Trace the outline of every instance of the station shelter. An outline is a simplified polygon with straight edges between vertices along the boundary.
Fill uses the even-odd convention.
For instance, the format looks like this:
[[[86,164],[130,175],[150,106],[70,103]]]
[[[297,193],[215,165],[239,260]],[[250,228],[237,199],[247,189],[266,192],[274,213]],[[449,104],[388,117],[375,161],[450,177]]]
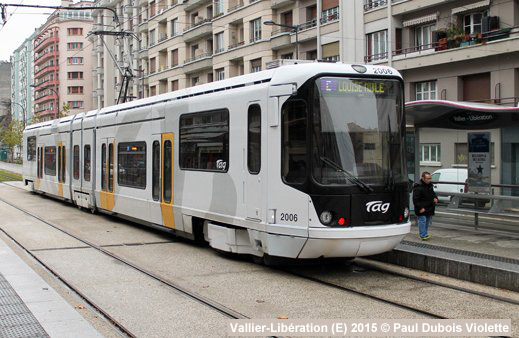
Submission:
[[[498,195],[519,196],[519,107],[507,107],[499,105],[467,102],[459,102],[439,100],[409,102],[405,104],[407,129],[406,131],[407,167],[410,181],[417,182],[422,172],[426,171],[433,173],[439,169],[454,168],[460,168],[456,172],[467,169],[468,161],[468,144],[467,140],[469,132],[489,132],[491,140],[490,154],[491,160],[491,194]]]

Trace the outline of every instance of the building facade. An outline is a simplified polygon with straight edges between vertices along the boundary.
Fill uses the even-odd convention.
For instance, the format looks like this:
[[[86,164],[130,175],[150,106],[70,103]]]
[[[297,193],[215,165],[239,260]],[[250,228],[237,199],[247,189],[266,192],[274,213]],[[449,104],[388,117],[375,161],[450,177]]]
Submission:
[[[132,65],[135,77],[130,88],[130,96],[139,98],[151,96],[248,73],[267,69],[271,61],[279,59],[301,59],[314,60],[318,58],[318,34],[320,39],[321,53],[320,58],[327,61],[339,61],[341,52],[341,35],[343,31],[340,22],[339,0],[321,0],[319,14],[316,0],[183,0],[101,0],[95,4],[113,8],[125,19],[121,26],[124,31],[136,33],[136,37],[124,39],[105,36],[103,41],[98,37],[93,39],[97,61],[94,100],[101,107],[116,104],[122,77],[118,67],[124,68],[128,64]],[[100,9],[93,14],[96,30],[115,25],[109,11]],[[344,45],[343,49],[353,50],[362,38],[345,39],[353,43]],[[266,21],[287,26],[297,27],[297,35],[294,28],[266,25]],[[344,7],[356,6],[349,0]],[[357,5],[357,10],[361,15],[362,7]]]
[[[4,61],[0,61],[0,116],[10,114],[10,109],[11,109],[10,105],[11,77],[10,75],[11,71],[11,66],[10,62]]]
[[[364,0],[364,28],[365,38],[364,51],[366,63],[390,65],[401,72],[405,81],[405,101],[441,99],[455,101],[467,101],[517,106],[519,99],[519,24],[519,5],[518,1],[498,0],[489,1],[447,0],[440,1],[426,0]],[[420,131],[420,170],[432,171],[441,168],[467,168],[467,131],[426,128]],[[519,126],[490,130],[492,139],[492,183],[519,184]]]
[[[31,86],[34,81],[34,75],[33,71],[34,63],[34,58],[33,45],[37,32],[35,32],[22,43],[19,48],[16,49],[11,57],[11,92],[12,112],[14,118],[24,122],[24,125],[31,122],[33,114],[33,89]]]
[[[92,21],[91,10],[57,10],[52,14],[44,25],[40,27],[34,41],[34,112],[43,120],[55,119],[63,109],[65,103],[70,109],[69,114],[74,114],[92,109],[92,47],[86,36],[92,30]],[[92,6],[93,2],[84,1],[74,4],[70,1],[62,0],[62,6],[83,7]]]

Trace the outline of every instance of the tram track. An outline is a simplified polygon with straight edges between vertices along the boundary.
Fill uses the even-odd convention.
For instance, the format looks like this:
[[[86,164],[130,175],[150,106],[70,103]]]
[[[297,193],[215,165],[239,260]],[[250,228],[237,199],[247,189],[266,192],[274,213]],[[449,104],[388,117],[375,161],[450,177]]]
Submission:
[[[21,212],[65,234],[86,245],[86,248],[91,248],[106,255],[127,266],[151,278],[156,281],[173,289],[182,295],[187,297],[205,306],[210,308],[231,319],[250,319],[250,318],[221,304],[189,290],[172,281],[168,280],[113,253],[108,250],[89,241],[81,238],[58,226],[0,197],[0,201]],[[3,233],[31,257],[74,292],[90,306],[98,312],[113,325],[123,334],[129,337],[136,337],[133,333],[122,324],[105,311],[91,299],[42,260],[38,258],[35,254],[3,229],[0,229]],[[1,182],[0,183],[23,190],[25,189]]]
[[[430,317],[434,319],[448,319],[447,317],[428,311],[420,309],[407,305],[403,303],[390,300],[350,287],[343,286],[314,277],[301,273],[295,272],[291,270],[282,268],[278,270],[303,279],[311,281],[315,283],[343,291],[349,292],[381,302],[387,304],[422,315]]]
[[[248,319],[250,318],[221,304],[189,290],[148,270],[133,263],[105,249],[114,246],[99,246],[87,240],[83,239],[56,225],[0,197],[0,201],[49,226],[85,244],[83,247],[92,248],[152,278],[157,281],[174,289],[180,293],[202,304],[211,308],[232,319]],[[428,317],[436,319],[449,319],[449,317],[441,314],[411,306],[402,302],[391,300],[363,291],[358,288],[346,286],[323,280],[317,277],[283,268],[274,268],[275,270],[328,287],[355,294]],[[496,297],[493,295],[477,292],[464,288],[457,288],[447,284],[433,282],[424,278],[417,278],[404,274],[379,268],[369,264],[356,262],[355,265],[368,268],[383,273],[387,273],[414,280],[427,283],[492,299],[518,305],[518,301]],[[86,296],[61,277],[37,257],[26,248],[2,229],[3,232],[32,257],[47,269],[81,297],[90,305],[116,326],[122,332],[128,336],[134,337],[129,331],[112,318]],[[20,187],[1,182],[8,186],[26,191],[28,191]]]

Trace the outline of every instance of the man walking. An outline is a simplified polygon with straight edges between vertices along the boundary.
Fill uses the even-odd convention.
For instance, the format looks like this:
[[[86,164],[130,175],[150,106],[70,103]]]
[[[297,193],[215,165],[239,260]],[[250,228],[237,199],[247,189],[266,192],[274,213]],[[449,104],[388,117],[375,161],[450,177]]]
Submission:
[[[432,175],[428,172],[423,172],[421,176],[420,182],[415,184],[413,188],[413,201],[419,229],[419,236],[423,241],[430,239],[430,236],[428,232],[428,228],[432,222],[432,217],[435,211],[435,206],[438,202],[437,196],[434,191],[432,182]]]

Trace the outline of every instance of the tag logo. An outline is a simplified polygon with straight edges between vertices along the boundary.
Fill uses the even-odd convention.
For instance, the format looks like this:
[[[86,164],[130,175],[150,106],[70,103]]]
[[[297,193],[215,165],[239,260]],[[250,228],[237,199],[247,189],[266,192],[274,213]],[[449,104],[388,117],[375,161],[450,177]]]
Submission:
[[[226,162],[222,160],[217,160],[216,163],[216,168],[221,170],[225,170],[226,168]]]
[[[382,201],[374,201],[366,203],[366,211],[370,213],[373,212],[379,212],[386,213],[389,209],[390,205],[389,201],[388,203],[382,203]]]

